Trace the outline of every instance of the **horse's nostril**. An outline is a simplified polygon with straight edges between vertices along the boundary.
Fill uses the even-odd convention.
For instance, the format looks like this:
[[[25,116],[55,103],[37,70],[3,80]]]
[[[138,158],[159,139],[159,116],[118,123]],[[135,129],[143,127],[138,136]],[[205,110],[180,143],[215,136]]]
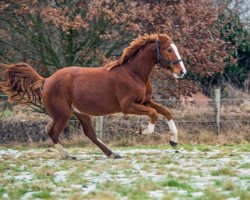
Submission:
[[[180,70],[180,73],[181,75],[185,73],[184,72],[183,70]]]

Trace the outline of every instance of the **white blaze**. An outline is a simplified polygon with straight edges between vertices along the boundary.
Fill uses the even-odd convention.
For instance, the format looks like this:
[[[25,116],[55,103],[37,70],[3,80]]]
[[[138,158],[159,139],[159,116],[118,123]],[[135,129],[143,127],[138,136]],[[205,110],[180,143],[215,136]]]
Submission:
[[[176,56],[178,60],[181,59],[180,55],[176,46],[174,43],[171,43],[170,45],[174,51]],[[186,69],[185,69],[183,61],[180,61],[179,63],[183,71],[183,76],[186,72]]]

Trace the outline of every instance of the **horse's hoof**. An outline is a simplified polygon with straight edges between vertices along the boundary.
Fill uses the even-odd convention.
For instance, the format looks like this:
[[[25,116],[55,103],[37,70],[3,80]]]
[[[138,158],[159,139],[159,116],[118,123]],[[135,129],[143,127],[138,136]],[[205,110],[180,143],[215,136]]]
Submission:
[[[114,156],[114,159],[123,159],[121,158],[123,157],[118,154]]]
[[[117,159],[122,159],[122,156],[118,155],[120,154],[112,153],[112,156],[111,154],[110,158]]]
[[[64,159],[69,160],[76,160],[78,159],[74,156],[66,155],[68,156],[64,157]]]
[[[70,156],[70,160],[76,160],[78,159],[74,156]]]
[[[176,153],[180,153],[177,149],[175,152]]]
[[[174,142],[170,140],[170,145],[174,148],[176,148],[178,143]]]

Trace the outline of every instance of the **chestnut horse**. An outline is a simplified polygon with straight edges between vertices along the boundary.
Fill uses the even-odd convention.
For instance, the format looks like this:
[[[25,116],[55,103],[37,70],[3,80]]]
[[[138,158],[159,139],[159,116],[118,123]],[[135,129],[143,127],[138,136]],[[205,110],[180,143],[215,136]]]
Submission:
[[[102,141],[98,139],[94,130],[91,124],[91,116],[107,115],[121,112],[125,114],[147,115],[151,119],[146,129],[142,131],[142,134],[152,134],[154,130],[158,115],[160,114],[166,117],[171,133],[170,144],[175,148],[178,142],[176,125],[172,119],[172,115],[168,108],[163,107],[152,100],[152,88],[150,76],[156,64],[161,67],[172,72],[176,78],[180,78],[184,76],[186,70],[178,52],[177,48],[169,36],[165,34],[154,34],[152,35],[145,35],[134,40],[129,47],[125,49],[121,58],[103,67],[95,68],[85,68],[73,66],[60,69],[48,78],[44,78],[39,75],[27,64],[23,63],[8,65],[2,65],[5,69],[4,73],[5,77],[5,81],[1,83],[1,89],[9,96],[9,100],[24,103],[34,103],[41,102],[51,116],[53,120],[52,126],[48,132],[49,136],[63,158],[73,158],[63,148],[59,141],[59,135],[66,126],[72,114],[74,114],[80,122],[85,135],[102,150],[107,157],[116,158],[121,157],[109,149]]]

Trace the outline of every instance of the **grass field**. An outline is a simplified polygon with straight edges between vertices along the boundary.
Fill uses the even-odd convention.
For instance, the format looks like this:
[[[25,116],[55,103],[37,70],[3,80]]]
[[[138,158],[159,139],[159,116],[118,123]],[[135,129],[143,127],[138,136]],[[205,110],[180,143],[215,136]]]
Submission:
[[[123,158],[118,160],[108,159],[99,151],[95,148],[69,148],[68,151],[72,154],[77,156],[78,160],[63,160],[59,158],[56,151],[52,148],[47,149],[41,148],[19,148],[9,149],[5,147],[0,148],[0,199],[70,199],[74,200],[81,199],[105,199],[109,200],[118,199],[207,199],[228,199],[232,200],[243,199],[250,199],[250,144],[246,143],[241,145],[221,146],[193,145],[184,145],[179,149],[180,153],[176,153],[168,146],[138,146],[122,148],[115,148],[115,151],[121,154]]]

